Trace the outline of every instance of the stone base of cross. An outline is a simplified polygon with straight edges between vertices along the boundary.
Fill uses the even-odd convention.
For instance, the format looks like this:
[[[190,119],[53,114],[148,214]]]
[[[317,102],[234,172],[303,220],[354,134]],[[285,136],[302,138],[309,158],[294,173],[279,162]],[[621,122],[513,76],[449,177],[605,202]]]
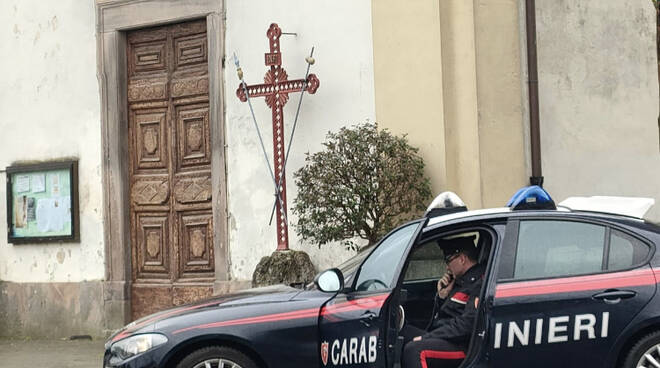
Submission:
[[[273,151],[275,180],[279,183],[279,192],[280,198],[277,202],[277,250],[289,250],[288,239],[288,214],[286,206],[285,154],[284,139],[284,126],[283,109],[289,98],[289,93],[305,91],[314,95],[320,84],[319,79],[313,74],[309,74],[307,79],[289,80],[286,71],[281,67],[280,37],[282,32],[278,25],[273,22],[267,31],[270,47],[270,52],[265,54],[265,65],[271,68],[265,73],[264,84],[250,85],[246,86],[250,97],[265,97],[266,104],[272,110]],[[243,86],[239,86],[236,93],[241,101],[246,102],[247,98]]]

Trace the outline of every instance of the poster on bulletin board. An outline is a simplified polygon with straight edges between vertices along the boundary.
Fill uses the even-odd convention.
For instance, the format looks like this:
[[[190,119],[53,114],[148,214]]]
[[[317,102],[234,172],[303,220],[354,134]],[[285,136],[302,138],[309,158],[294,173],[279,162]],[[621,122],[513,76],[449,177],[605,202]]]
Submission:
[[[7,206],[8,242],[13,244],[64,241],[79,241],[78,184],[77,161],[62,161],[25,165],[19,165],[7,167]]]

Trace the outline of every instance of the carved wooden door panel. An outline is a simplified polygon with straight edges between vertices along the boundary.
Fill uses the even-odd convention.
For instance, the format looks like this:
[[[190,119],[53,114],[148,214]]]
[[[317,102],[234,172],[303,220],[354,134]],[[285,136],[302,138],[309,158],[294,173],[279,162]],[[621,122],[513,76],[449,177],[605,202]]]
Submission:
[[[214,265],[211,190],[211,143],[210,139],[206,23],[202,20],[154,28],[132,31],[127,34],[128,130],[130,169],[130,197],[132,268],[131,302],[133,319],[173,306],[193,301],[211,295],[214,276]]]

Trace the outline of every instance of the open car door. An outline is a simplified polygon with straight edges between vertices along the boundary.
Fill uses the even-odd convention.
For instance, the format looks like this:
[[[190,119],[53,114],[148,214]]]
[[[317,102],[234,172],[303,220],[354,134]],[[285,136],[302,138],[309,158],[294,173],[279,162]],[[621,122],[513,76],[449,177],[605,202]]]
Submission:
[[[398,293],[393,293],[407,254],[419,235],[426,221],[421,219],[404,225],[392,231],[372,248],[354,273],[345,275],[345,287],[332,298],[321,308],[319,321],[321,365],[331,367],[393,367],[397,348],[396,339],[398,332],[397,325],[399,298]]]

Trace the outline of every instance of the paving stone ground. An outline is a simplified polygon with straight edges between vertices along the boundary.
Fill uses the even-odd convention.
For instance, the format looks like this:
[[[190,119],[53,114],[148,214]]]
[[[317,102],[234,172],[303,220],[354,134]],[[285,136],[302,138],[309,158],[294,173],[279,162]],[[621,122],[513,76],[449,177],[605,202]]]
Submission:
[[[72,341],[64,340],[14,340],[0,339],[0,368],[30,368],[34,367],[55,368],[98,368],[102,367],[103,351],[104,340],[76,340]]]

